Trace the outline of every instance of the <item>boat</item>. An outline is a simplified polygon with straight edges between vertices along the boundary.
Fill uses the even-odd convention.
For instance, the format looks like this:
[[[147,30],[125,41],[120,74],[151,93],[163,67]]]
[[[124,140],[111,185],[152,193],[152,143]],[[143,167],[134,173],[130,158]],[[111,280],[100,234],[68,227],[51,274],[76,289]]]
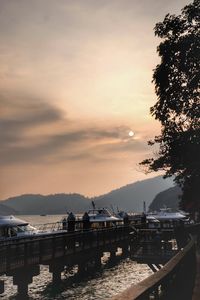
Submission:
[[[147,216],[147,223],[150,218],[153,218],[159,221],[160,223],[160,227],[159,224],[155,224],[156,226],[154,227],[173,228],[180,225],[181,224],[189,224],[190,222],[190,220],[188,214],[181,211],[175,210],[170,209],[172,208],[168,208],[164,207],[166,208],[161,208],[159,211],[147,213],[146,218]]]
[[[137,228],[139,228],[143,227],[147,229],[153,229],[166,228],[172,229],[182,223],[186,225],[191,223],[191,221],[188,213],[181,211],[172,210],[171,208],[165,208],[167,207],[162,208],[158,211],[152,212],[146,212],[145,202],[144,205],[144,212],[142,213],[132,213],[132,214],[121,211],[119,211],[116,215],[122,218],[127,215],[128,217],[129,222]]]
[[[32,236],[38,234],[39,232],[35,227],[31,226],[28,222],[15,217],[11,215],[12,216],[0,216],[0,240],[23,237]]]
[[[66,232],[66,228],[63,228],[63,224],[60,222],[41,224],[37,225],[37,228],[29,224],[27,221],[23,220],[11,215],[9,216],[1,216],[0,214],[0,241],[5,240],[34,237],[38,237]]]
[[[177,221],[184,220],[188,219],[188,216],[179,211],[173,211],[172,209],[168,208],[162,208],[157,212],[151,212],[146,215],[151,216],[152,216],[158,220],[161,221]]]
[[[108,209],[104,208],[94,208],[90,210],[87,213],[89,217],[89,222],[92,223],[93,227],[110,227],[114,225],[118,225],[122,223],[123,219],[123,218],[113,215]]]

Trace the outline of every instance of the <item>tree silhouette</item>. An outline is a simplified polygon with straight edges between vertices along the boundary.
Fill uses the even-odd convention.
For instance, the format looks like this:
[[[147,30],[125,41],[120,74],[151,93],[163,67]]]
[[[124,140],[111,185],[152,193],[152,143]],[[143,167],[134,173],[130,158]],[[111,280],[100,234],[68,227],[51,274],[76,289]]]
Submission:
[[[183,8],[179,16],[167,14],[163,22],[157,23],[155,27],[155,35],[163,39],[157,49],[161,61],[154,71],[153,80],[157,97],[157,102],[150,110],[151,115],[161,122],[161,134],[155,137],[153,141],[149,141],[149,145],[159,144],[159,149],[156,157],[144,160],[141,164],[149,171],[165,170],[165,177],[175,175],[175,182],[181,186],[183,191],[181,206],[185,209],[193,211],[200,209],[200,81],[200,0],[194,0],[192,3]]]

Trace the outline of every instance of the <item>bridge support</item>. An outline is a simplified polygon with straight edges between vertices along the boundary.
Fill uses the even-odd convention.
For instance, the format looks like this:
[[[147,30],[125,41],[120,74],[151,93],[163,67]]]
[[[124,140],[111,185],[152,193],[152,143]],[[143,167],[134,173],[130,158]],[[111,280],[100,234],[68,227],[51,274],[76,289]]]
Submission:
[[[115,265],[116,259],[116,251],[117,250],[113,249],[109,251],[110,253],[110,257],[108,263],[108,264],[112,266],[114,263]]]
[[[102,255],[101,254],[97,254],[95,258],[95,268],[99,269],[100,267],[101,269],[101,259]]]
[[[74,265],[79,266],[78,273],[83,273],[93,271],[101,266],[101,258],[104,252],[109,253],[110,251],[110,258],[108,261],[111,265],[116,262],[119,256],[116,257],[116,251],[119,246],[121,249],[121,244],[130,239],[129,234],[129,228],[122,226],[112,227],[100,229],[91,232],[86,230],[79,233],[73,231],[75,229],[69,226],[68,230],[73,229],[70,234],[67,232],[59,232],[59,234],[48,234],[48,236],[42,235],[41,237],[35,236],[33,238],[21,239],[14,241],[10,241],[1,249],[1,257],[0,270],[2,275],[12,276],[14,285],[17,285],[18,289],[18,299],[26,299],[28,296],[28,286],[32,281],[33,276],[39,275],[39,265],[48,265],[53,278],[53,283],[57,283],[61,281],[61,274],[64,270],[65,266],[71,267]],[[0,293],[4,293],[4,283],[0,281]],[[64,222],[64,228],[66,225]]]
[[[64,265],[59,263],[58,264],[54,263],[51,263],[49,266],[49,272],[52,273],[52,280],[53,284],[56,284],[61,282],[61,274],[64,270]]]
[[[16,285],[17,285],[18,290],[17,299],[21,299],[20,300],[24,299],[28,299],[28,286],[31,282],[32,283],[33,276],[35,276],[39,275],[40,271],[39,265],[37,265],[31,268],[25,268],[14,271],[12,275],[13,277],[13,284]]]
[[[123,255],[127,255],[129,252],[129,244],[125,242],[124,243],[122,246],[122,251]]]
[[[0,294],[4,293],[4,281],[2,280],[0,280]]]
[[[84,262],[80,263],[79,261],[78,268],[78,274],[81,275],[83,275],[86,271],[87,273],[88,268],[87,263]]]

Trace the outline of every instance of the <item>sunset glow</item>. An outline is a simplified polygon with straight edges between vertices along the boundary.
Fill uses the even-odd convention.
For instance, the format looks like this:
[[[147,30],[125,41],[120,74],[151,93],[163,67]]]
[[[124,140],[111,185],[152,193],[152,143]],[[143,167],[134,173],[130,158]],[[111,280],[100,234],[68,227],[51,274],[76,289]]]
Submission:
[[[39,193],[43,194],[76,192],[86,195],[97,195],[138,180],[148,178],[138,168],[139,162],[150,155],[152,149],[147,146],[147,141],[160,132],[160,125],[149,115],[149,109],[156,101],[152,79],[152,72],[159,60],[156,50],[159,41],[154,36],[153,28],[156,22],[161,21],[167,13],[179,13],[181,8],[189,2],[185,0],[170,1],[144,0],[139,1],[131,0],[109,0],[105,1],[93,0],[58,0],[20,0],[16,1],[2,0],[0,4],[1,17],[0,22],[0,77],[1,145],[0,154],[1,174],[0,201],[10,196],[27,193]]]

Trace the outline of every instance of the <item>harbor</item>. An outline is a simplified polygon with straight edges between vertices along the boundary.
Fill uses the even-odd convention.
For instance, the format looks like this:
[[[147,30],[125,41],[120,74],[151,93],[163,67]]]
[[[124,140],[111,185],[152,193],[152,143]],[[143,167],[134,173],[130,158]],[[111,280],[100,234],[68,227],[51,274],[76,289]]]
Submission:
[[[177,284],[177,282],[173,282],[172,278],[177,278],[176,270],[179,270],[179,265],[183,265],[181,273],[186,280],[186,274],[190,269],[190,282],[187,278],[187,290],[191,295],[195,278],[195,240],[199,231],[199,224],[184,225],[186,241],[179,233],[178,227],[160,230],[159,242],[157,235],[157,229],[148,228],[142,223],[139,224],[137,219],[137,230],[131,222],[128,225],[123,223],[117,226],[91,229],[86,229],[62,230],[41,235],[35,235],[18,238],[13,238],[0,242],[0,267],[1,277],[13,277],[13,285],[18,286],[13,295],[17,299],[29,299],[29,287],[32,282],[36,280],[37,276],[40,277],[40,272],[48,267],[49,279],[50,295],[55,290],[65,287],[69,291],[73,284],[79,282],[79,284],[87,278],[92,281],[91,274],[101,273],[100,279],[102,275],[102,269],[107,268],[117,268],[118,264],[129,264],[129,268],[134,268],[125,271],[130,275],[141,266],[141,270],[144,269],[147,277],[144,281],[138,282],[139,277],[131,288],[131,278],[128,284],[126,279],[127,291],[123,285],[113,299],[120,299],[126,297],[125,299],[144,299],[144,295],[148,294],[151,299],[163,299],[163,288],[167,286],[168,292],[174,290],[170,285]],[[6,286],[3,279],[1,279],[1,298],[6,300]],[[94,297],[87,295],[88,299],[99,299]],[[185,298],[181,299],[189,299],[189,297],[184,291]],[[80,229],[80,218],[76,222]],[[106,295],[106,288],[104,288],[102,295]],[[107,291],[111,299],[113,294]],[[191,288],[188,287],[191,280]],[[179,281],[183,282],[182,276]]]
[[[200,0],[180,0],[176,1],[154,0],[101,0],[0,0],[0,176],[0,300],[200,300],[200,294],[200,58]]]

